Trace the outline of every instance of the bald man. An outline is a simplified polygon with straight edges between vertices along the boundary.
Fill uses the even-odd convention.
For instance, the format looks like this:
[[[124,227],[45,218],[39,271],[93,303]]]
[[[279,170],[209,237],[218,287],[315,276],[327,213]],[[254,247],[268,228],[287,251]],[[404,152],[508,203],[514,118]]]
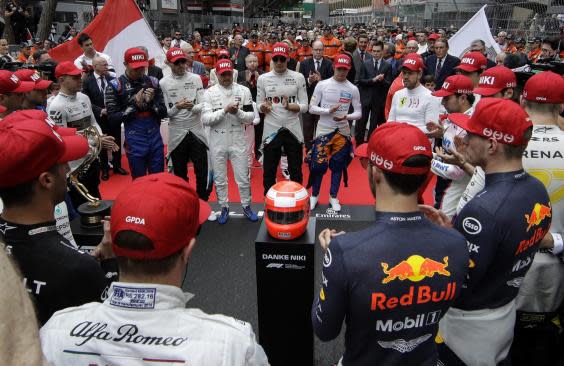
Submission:
[[[192,46],[188,43],[183,44],[181,48],[185,54],[187,58],[187,64],[186,62],[187,71],[196,74],[205,76],[206,72],[204,64],[200,62],[193,59],[194,54],[194,50]]]

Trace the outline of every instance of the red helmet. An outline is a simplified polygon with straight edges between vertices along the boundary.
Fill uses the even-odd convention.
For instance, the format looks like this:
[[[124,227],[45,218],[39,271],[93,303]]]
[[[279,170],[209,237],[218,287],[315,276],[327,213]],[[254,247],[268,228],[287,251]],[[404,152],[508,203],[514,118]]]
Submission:
[[[265,222],[267,230],[272,237],[283,240],[290,240],[300,237],[305,232],[308,223],[310,210],[309,201],[309,193],[303,186],[298,183],[291,181],[281,181],[272,186],[267,193],[265,203]]]

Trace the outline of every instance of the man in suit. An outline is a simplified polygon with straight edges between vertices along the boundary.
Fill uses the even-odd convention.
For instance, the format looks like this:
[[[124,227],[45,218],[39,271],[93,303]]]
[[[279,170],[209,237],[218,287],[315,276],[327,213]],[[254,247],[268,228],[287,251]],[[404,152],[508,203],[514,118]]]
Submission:
[[[362,112],[362,118],[358,120],[355,129],[355,139],[357,146],[365,142],[369,139],[371,134],[377,126],[385,122],[384,109],[386,95],[392,82],[392,74],[391,65],[383,59],[383,42],[379,41],[372,44],[372,58],[363,63],[359,79],[359,89],[361,98]],[[370,113],[370,124],[367,138],[365,137],[366,125]]]
[[[186,56],[187,61],[186,65],[187,71],[198,75],[205,76],[206,72],[204,64],[200,62],[193,59],[194,51],[192,45],[187,43],[181,47]]]
[[[361,34],[358,38],[358,48],[353,52],[352,57],[353,63],[355,67],[356,72],[354,84],[358,84],[359,79],[362,66],[364,62],[372,59],[372,56],[369,50],[367,50],[368,40],[368,36],[365,34]]]
[[[233,39],[234,46],[229,49],[231,56],[231,61],[233,62],[234,68],[238,70],[238,74],[237,81],[239,84],[245,80],[246,60],[245,62],[246,57],[250,52],[248,48],[243,46],[243,38],[241,34],[236,34]]]
[[[121,124],[117,125],[112,125],[108,119],[107,112],[105,105],[104,92],[107,85],[112,78],[109,74],[108,63],[106,59],[102,57],[95,57],[92,62],[93,72],[88,74],[84,79],[82,88],[83,93],[87,95],[91,101],[93,113],[97,122],[100,126],[103,133],[113,137],[119,149],[112,153],[112,163],[114,174],[126,175],[129,173],[121,167]],[[101,180],[109,180],[109,168],[107,151],[103,150],[100,155],[101,169]]]
[[[331,61],[323,57],[324,47],[323,43],[320,41],[315,41],[312,45],[312,49],[313,57],[307,59],[301,63],[299,71],[304,77],[306,81],[306,86],[308,98],[308,106],[311,99],[315,87],[319,81],[333,77],[333,66]],[[304,140],[306,151],[309,151],[311,147],[319,117],[306,112],[307,113],[302,114],[302,124]]]
[[[443,38],[436,41],[434,46],[435,54],[428,57],[425,61],[425,74],[434,76],[437,90],[441,88],[444,81],[447,77],[455,74],[455,68],[460,64],[460,59],[454,56],[448,54],[449,45],[446,39]]]
[[[487,69],[497,66],[496,63],[487,57],[486,48],[485,42],[484,41],[480,39],[475,39],[477,40],[472,41],[470,50],[473,51],[480,52],[486,57],[487,61]]]

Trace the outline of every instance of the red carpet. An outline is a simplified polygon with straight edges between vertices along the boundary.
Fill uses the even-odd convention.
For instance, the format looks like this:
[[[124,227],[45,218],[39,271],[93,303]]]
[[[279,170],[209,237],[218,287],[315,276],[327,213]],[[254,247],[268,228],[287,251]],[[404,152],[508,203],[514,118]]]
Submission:
[[[369,187],[366,172],[362,167],[358,159],[354,159],[348,169],[349,182],[346,188],[342,183],[338,196],[341,204],[350,205],[372,205],[374,200]],[[110,180],[101,183],[100,190],[104,199],[113,200],[131,181],[131,176],[114,175],[110,172]],[[264,202],[262,179],[262,175],[263,171],[261,167],[253,167],[251,170],[251,182],[252,202],[257,203]],[[240,202],[240,198],[230,165],[228,170],[229,182],[229,198],[230,202]],[[319,204],[327,204],[328,202],[330,179],[330,172],[328,172],[324,178],[319,198]],[[433,204],[433,195],[434,179],[424,194],[425,203],[429,204]],[[190,165],[189,172],[190,184],[195,187],[195,178],[193,169]],[[304,184],[307,182],[309,171],[305,164],[302,169],[304,176]],[[128,171],[127,160],[124,155],[122,159],[122,166]],[[213,202],[217,201],[214,188],[209,200]],[[284,179],[280,172],[279,173],[278,180]]]

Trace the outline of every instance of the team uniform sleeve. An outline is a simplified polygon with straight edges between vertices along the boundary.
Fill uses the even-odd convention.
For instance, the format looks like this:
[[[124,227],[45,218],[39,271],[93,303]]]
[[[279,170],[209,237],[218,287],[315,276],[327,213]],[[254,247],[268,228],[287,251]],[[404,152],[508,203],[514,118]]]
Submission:
[[[458,166],[451,164],[444,163],[440,160],[436,159],[432,159],[431,166],[431,171],[436,175],[446,179],[453,180],[459,180],[463,178],[467,175],[463,169]]]
[[[298,89],[297,102],[300,107],[300,109],[299,113],[306,113],[308,110],[308,99],[306,86],[305,81],[305,77],[304,79],[303,75],[298,73],[298,78],[297,83]],[[258,95],[257,98],[258,100]]]
[[[134,95],[124,104],[120,102],[117,90],[119,81],[117,79],[113,79],[106,88],[105,93],[105,99],[108,116],[109,121],[113,124],[117,125],[128,122],[132,120],[137,109],[134,100]]]
[[[264,103],[266,95],[265,94],[264,83],[264,79],[262,75],[259,75],[258,79],[257,80],[257,92],[256,103],[259,110],[260,112],[260,107],[262,103]]]
[[[163,94],[162,90],[159,85],[158,79],[154,78],[152,78],[156,80],[157,87],[155,89],[155,94],[154,98],[152,102],[152,108],[155,113],[158,117],[162,119],[167,117],[167,110],[166,106],[164,102]]]
[[[362,118],[362,109],[360,100],[360,96],[358,88],[354,87],[353,90],[353,97],[351,103],[351,104],[353,108],[353,112],[347,115],[347,120],[358,120]]]
[[[427,104],[425,111],[425,118],[424,122],[426,123],[431,121],[437,123],[439,123],[439,119],[441,103],[441,99],[433,96],[430,96],[431,100]]]
[[[321,102],[323,93],[322,92],[322,88],[319,88],[320,84],[318,83],[315,88],[310,101],[309,108],[309,113],[313,114],[322,115],[329,115],[330,113],[329,109],[320,107],[319,104]]]
[[[337,238],[333,238],[324,256],[322,275],[322,282],[319,294],[312,307],[312,322],[315,333],[320,340],[327,341],[334,339],[339,335],[346,312],[348,301],[348,295],[343,254]]]
[[[396,120],[397,110],[396,112],[397,105],[398,93],[396,92],[393,96],[391,102],[391,106],[388,117],[387,121],[394,121]],[[425,123],[429,121],[427,119]]]
[[[466,279],[464,287],[472,289],[484,279],[484,276],[492,264],[500,242],[499,231],[496,225],[497,220],[483,209],[480,205],[473,201],[473,204],[468,204],[455,219],[454,227],[458,231],[466,238],[469,255],[469,264],[468,275]]]
[[[47,113],[50,119],[57,125],[63,127],[67,127],[67,125],[68,119],[65,111],[64,108],[59,108],[58,104],[51,102],[47,107]]]
[[[205,93],[203,99],[203,105],[201,115],[201,121],[204,126],[211,126],[220,122],[225,116],[225,112],[223,108],[220,109],[214,112],[212,107],[211,96],[209,88]]]
[[[175,104],[170,97],[170,96],[168,92],[168,87],[167,83],[163,80],[161,80],[160,84],[164,100],[165,106],[167,109],[167,116],[169,117],[173,117],[178,114],[180,110],[177,108]]]
[[[196,97],[195,104],[192,109],[192,113],[200,114],[202,110],[203,106],[203,98],[205,90],[203,87],[203,84],[201,78],[199,78],[198,87],[196,93]]]
[[[260,366],[269,365],[268,360],[266,355],[262,347],[256,342],[256,338],[254,333],[252,329],[250,329],[249,340],[250,344],[247,350],[245,360],[245,366]]]

